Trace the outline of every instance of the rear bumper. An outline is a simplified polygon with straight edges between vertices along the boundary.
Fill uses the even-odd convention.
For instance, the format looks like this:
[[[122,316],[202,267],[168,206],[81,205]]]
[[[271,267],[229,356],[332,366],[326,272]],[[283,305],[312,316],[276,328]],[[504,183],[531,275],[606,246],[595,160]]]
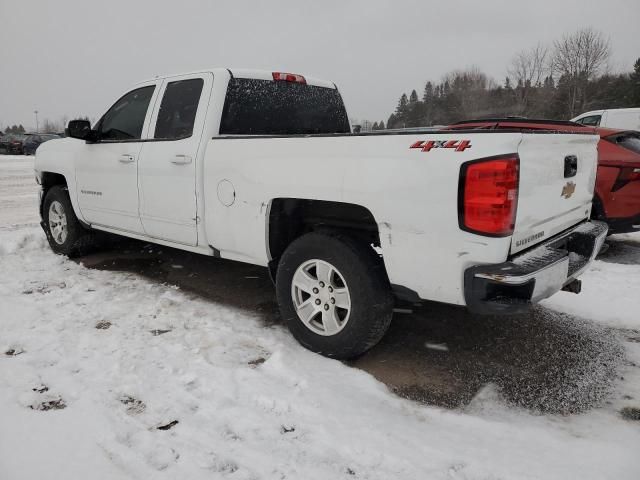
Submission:
[[[499,264],[473,266],[466,270],[464,277],[465,299],[468,309],[473,312],[486,314],[515,313],[526,310],[530,305],[552,295],[571,283],[588,267],[600,250],[606,237],[608,229],[606,222],[590,221],[581,224],[523,253],[513,256],[509,261]]]

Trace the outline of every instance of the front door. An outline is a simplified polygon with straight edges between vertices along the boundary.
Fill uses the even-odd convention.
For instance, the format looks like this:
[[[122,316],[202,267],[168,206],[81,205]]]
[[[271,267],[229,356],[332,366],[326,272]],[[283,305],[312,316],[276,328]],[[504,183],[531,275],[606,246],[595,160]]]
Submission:
[[[140,156],[139,167],[140,216],[145,232],[152,237],[189,245],[197,245],[197,194],[196,177],[198,157],[213,78],[212,74],[198,74],[168,78],[164,80],[152,117],[148,140],[143,144]]]
[[[98,138],[95,143],[87,143],[77,156],[76,163],[76,176],[78,203],[83,216],[89,223],[136,233],[145,233],[139,217],[138,180],[138,165],[142,144],[141,140],[150,120],[150,107],[155,88],[154,83],[137,88],[120,98],[101,119],[96,126]]]

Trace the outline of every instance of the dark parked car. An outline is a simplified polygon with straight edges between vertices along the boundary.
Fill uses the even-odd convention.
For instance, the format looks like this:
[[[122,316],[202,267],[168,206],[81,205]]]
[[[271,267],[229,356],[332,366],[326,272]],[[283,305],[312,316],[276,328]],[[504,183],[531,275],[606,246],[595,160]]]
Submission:
[[[6,134],[0,138],[0,153],[9,154],[23,154],[23,143],[27,136],[28,135],[11,133],[12,134]]]
[[[35,152],[39,145],[47,141],[60,138],[57,134],[29,134],[23,143],[23,153],[26,155],[31,155],[35,154]]]

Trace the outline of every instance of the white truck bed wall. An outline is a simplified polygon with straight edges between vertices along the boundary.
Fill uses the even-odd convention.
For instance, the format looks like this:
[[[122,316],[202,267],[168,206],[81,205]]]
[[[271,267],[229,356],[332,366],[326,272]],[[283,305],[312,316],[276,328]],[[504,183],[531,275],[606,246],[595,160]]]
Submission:
[[[266,265],[269,261],[267,230],[269,206],[275,198],[296,198],[347,202],[365,207],[372,213],[378,226],[385,265],[391,282],[412,289],[423,298],[464,305],[463,274],[467,267],[483,263],[505,262],[511,247],[512,237],[494,238],[481,236],[460,230],[458,223],[458,189],[460,166],[464,162],[485,157],[518,152],[522,141],[526,138],[520,187],[527,202],[521,210],[526,228],[536,221],[534,204],[549,192],[536,189],[546,181],[557,188],[563,178],[545,177],[543,163],[554,162],[560,165],[564,156],[571,153],[582,157],[587,174],[595,176],[595,144],[598,136],[507,133],[470,133],[457,131],[449,133],[418,133],[390,135],[295,137],[213,138],[206,148],[203,174],[206,235],[209,243],[221,252],[222,257]],[[469,140],[472,147],[460,152],[450,148],[438,148],[427,152],[409,147],[416,141],[427,140]],[[235,192],[234,204],[226,206],[219,200],[218,187],[221,182],[230,182]],[[537,141],[545,144],[547,158],[537,169],[534,159]],[[550,206],[538,220],[542,223],[549,221]],[[548,234],[565,225],[562,221],[554,223]],[[579,215],[586,219],[589,210],[586,206]],[[559,191],[554,201],[558,205]]]

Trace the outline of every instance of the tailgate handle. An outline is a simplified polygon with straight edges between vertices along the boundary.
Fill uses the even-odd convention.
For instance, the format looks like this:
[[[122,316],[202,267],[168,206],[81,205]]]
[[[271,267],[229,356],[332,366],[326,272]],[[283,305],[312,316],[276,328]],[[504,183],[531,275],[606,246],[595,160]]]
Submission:
[[[564,178],[569,178],[574,177],[577,173],[578,165],[578,161],[577,156],[573,155],[567,155],[564,160]]]

